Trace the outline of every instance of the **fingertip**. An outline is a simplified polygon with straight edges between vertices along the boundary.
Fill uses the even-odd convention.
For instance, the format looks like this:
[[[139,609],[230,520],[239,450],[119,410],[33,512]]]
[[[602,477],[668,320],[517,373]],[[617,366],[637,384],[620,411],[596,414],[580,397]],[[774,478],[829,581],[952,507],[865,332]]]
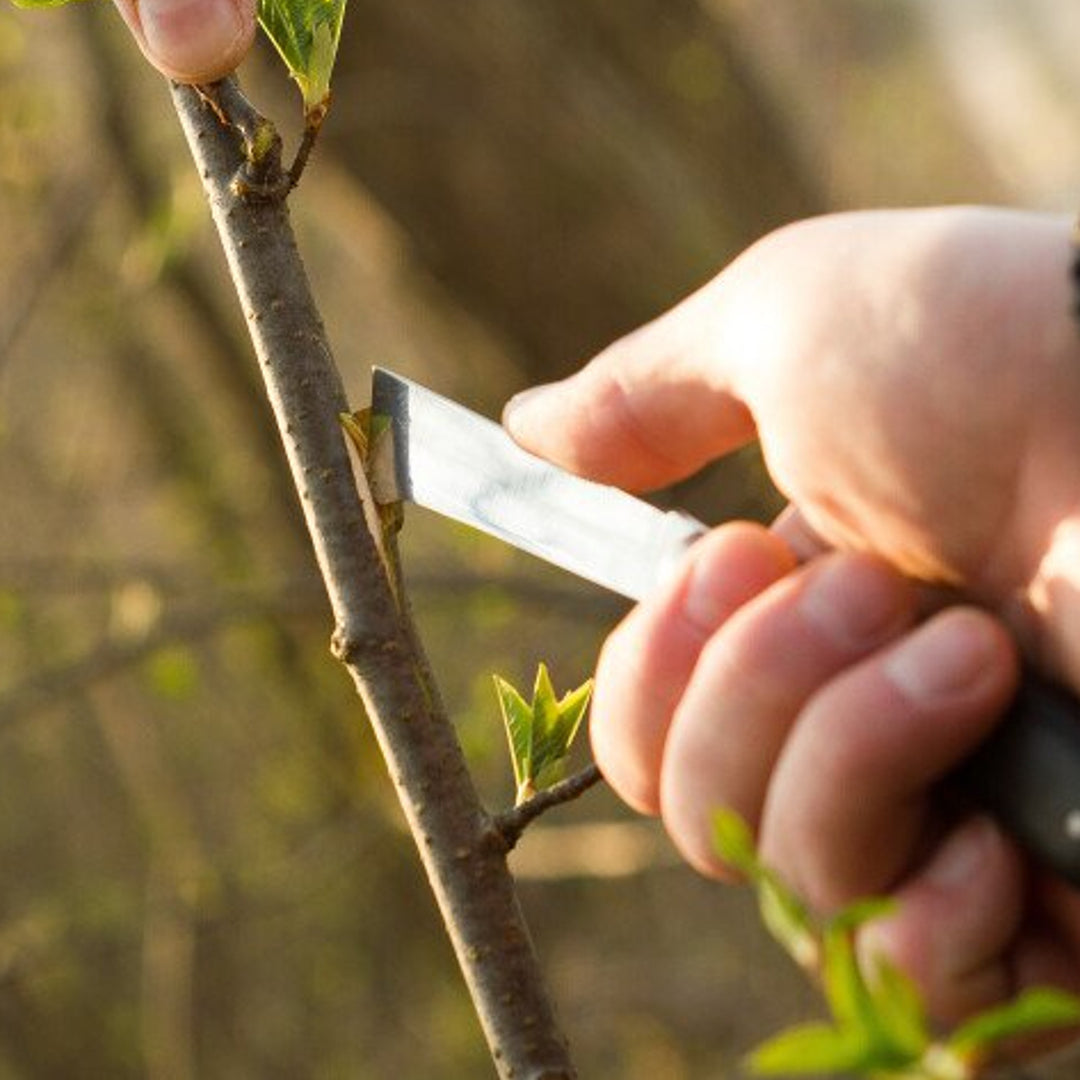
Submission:
[[[256,29],[255,8],[253,0],[116,0],[116,4],[146,57],[164,75],[178,82],[191,83],[209,82],[227,75],[237,67],[251,46]]]

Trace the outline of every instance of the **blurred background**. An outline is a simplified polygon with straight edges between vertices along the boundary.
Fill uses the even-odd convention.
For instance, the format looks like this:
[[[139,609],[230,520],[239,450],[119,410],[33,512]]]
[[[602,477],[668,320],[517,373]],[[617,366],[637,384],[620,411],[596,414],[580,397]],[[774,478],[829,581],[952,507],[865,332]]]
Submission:
[[[229,282],[164,84],[138,57],[109,4],[0,15],[0,1077],[291,1077],[452,1080],[493,1075],[481,1038],[357,700],[327,648],[331,625]],[[1052,0],[577,0],[349,0],[331,118],[293,205],[303,249],[352,396],[364,404],[370,364],[386,364],[494,414],[512,391],[569,372],[604,344],[670,305],[755,238],[792,218],[838,208],[980,200],[1070,211],[1080,187],[1080,6]],[[657,827],[627,814],[601,789],[530,831],[515,859],[524,903],[583,1078],[689,1080],[739,1077],[740,1054],[781,1025],[817,1013],[816,999],[759,930],[747,895],[702,881],[679,864]],[[525,685],[545,658],[560,690],[583,681],[623,605],[492,543],[413,511],[405,528],[407,576],[428,647],[486,800],[498,807],[513,797],[490,673]],[[708,519],[770,516],[779,505],[749,450],[663,497]],[[241,74],[252,96],[295,141],[299,102],[270,48],[261,46]],[[1035,1074],[1076,1076],[1076,1060]]]

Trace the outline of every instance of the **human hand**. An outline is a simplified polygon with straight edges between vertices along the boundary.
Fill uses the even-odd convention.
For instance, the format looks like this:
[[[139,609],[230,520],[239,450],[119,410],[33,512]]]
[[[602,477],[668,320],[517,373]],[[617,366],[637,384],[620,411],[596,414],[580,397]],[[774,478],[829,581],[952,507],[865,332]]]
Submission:
[[[861,894],[891,892],[903,901],[897,915],[870,930],[864,946],[884,949],[922,983],[937,1017],[954,1020],[1032,982],[1080,986],[1080,897],[1057,879],[1035,872],[988,819],[948,819],[932,796],[937,783],[986,736],[1016,686],[1016,651],[997,613],[1040,664],[1080,688],[1080,537],[1075,476],[1080,458],[1080,343],[1068,312],[1069,226],[1059,219],[977,209],[848,214],[804,223],[769,236],[672,312],[611,348],[570,380],[511,404],[507,426],[525,446],[594,478],[638,489],[670,482],[757,435],[772,476],[793,504],[775,530],[726,525],[698,544],[677,578],[633,612],[607,643],[598,668],[592,727],[596,758],[616,791],[640,810],[660,813],[677,846],[700,870],[723,875],[709,844],[709,814],[730,805],[755,824],[764,856],[819,908],[833,908]],[[914,580],[952,587],[980,606],[954,606],[923,621]]]
[[[116,5],[147,59],[166,76],[180,82],[195,83],[209,82],[225,76],[236,68],[252,44],[255,31],[255,0],[115,0]]]

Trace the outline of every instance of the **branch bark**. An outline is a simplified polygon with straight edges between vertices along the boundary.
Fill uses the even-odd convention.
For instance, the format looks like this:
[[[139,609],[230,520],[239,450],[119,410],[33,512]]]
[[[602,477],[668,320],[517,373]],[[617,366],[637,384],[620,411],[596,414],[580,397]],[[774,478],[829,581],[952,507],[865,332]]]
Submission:
[[[494,822],[509,849],[513,849],[529,825],[552,808],[577,799],[589,789],[601,781],[602,776],[597,765],[591,764],[580,771],[539,792],[520,805],[496,816]]]
[[[234,183],[248,164],[236,129],[223,125],[213,109],[191,88],[173,85],[173,99],[203,183],[246,318],[335,619],[333,650],[354,680],[375,731],[499,1071],[506,1080],[568,1080],[576,1075],[558,1027],[507,867],[505,842],[481,805],[408,614],[397,606],[364,510],[373,505],[364,481],[354,476],[337,417],[349,407],[296,245],[284,198],[243,197],[244,184]],[[272,163],[260,158],[260,190],[271,192],[282,173],[279,148]],[[238,90],[231,82],[221,85],[214,102],[227,111]]]

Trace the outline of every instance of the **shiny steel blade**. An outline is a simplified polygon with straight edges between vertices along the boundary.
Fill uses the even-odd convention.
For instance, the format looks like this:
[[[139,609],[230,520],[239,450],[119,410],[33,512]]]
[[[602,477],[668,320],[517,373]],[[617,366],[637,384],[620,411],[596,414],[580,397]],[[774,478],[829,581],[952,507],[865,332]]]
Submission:
[[[626,597],[640,600],[669,572],[689,545],[706,531],[701,523],[680,512],[664,512],[620,490],[581,479],[519,448],[499,425],[411,381],[383,369],[374,370],[372,412],[391,418],[390,436],[375,445],[371,470],[376,497],[381,503],[406,499],[476,528]]]

